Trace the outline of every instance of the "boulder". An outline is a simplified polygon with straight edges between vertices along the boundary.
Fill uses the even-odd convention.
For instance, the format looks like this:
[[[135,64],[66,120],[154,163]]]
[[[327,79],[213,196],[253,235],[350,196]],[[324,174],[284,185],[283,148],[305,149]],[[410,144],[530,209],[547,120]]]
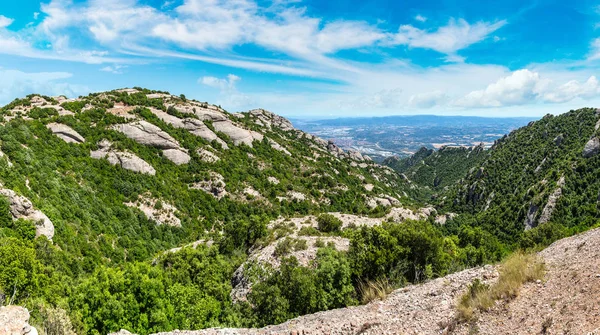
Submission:
[[[52,133],[56,135],[63,140],[68,143],[85,143],[85,138],[68,126],[63,124],[57,123],[50,123],[45,126],[52,131]]]
[[[585,145],[583,151],[583,157],[588,158],[592,157],[596,155],[600,152],[600,139],[597,137],[592,137]]]
[[[121,132],[131,139],[141,144],[162,149],[178,149],[180,146],[176,140],[158,127],[144,120],[140,120],[132,123],[112,125],[111,129]]]
[[[24,307],[11,305],[12,306],[4,306],[0,307],[0,334],[5,335],[37,335],[38,333],[37,329],[29,324],[30,315],[28,310]]]
[[[129,152],[118,151],[111,148],[112,144],[106,140],[102,140],[98,145],[100,150],[91,151],[91,158],[98,159],[107,158],[108,162],[113,165],[117,165],[125,169],[146,174],[155,175],[156,171],[152,166],[134,154]]]
[[[0,189],[0,195],[7,197],[9,202],[11,216],[12,216],[14,220],[21,219],[30,220],[35,222],[36,233],[36,237],[42,235],[46,236],[50,240],[52,240],[54,233],[54,227],[51,221],[44,213],[39,210],[35,209],[31,201],[27,198],[18,194],[12,190],[8,189]]]
[[[524,222],[525,230],[528,230],[535,227],[536,226],[535,221],[536,215],[538,211],[538,206],[532,203],[531,203],[528,210],[526,217]]]
[[[180,149],[166,149],[168,150],[163,150],[163,155],[168,159],[177,165],[181,165],[189,163],[191,159],[191,157],[184,151]]]

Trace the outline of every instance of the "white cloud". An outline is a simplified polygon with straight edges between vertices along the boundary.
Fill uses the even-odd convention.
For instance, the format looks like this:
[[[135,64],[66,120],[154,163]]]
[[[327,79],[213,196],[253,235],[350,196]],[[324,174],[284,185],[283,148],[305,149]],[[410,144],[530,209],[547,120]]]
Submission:
[[[436,91],[428,92],[413,95],[409,98],[408,103],[410,106],[418,108],[430,108],[441,105],[447,102],[449,98],[446,93],[439,90]]]
[[[410,25],[404,25],[400,27],[398,33],[392,36],[392,40],[388,42],[391,45],[406,45],[410,47],[430,49],[449,55],[455,54],[456,52],[481,41],[488,37],[491,33],[499,29],[508,22],[504,20],[495,22],[478,22],[472,25],[463,19],[451,19],[447,25],[439,28],[434,31],[429,31],[417,28]]]
[[[250,96],[238,91],[236,85],[241,79],[240,77],[230,73],[226,78],[219,78],[211,76],[204,76],[198,79],[198,82],[206,86],[218,89],[220,90],[220,95],[218,103],[222,105],[232,107],[234,108],[247,107],[253,104],[254,100]]]
[[[5,17],[6,16],[0,15],[0,28],[4,28],[10,26],[14,21],[13,19]]]
[[[593,39],[590,45],[590,51],[588,54],[588,60],[595,60],[600,59],[600,38]]]
[[[123,65],[115,64],[113,65],[104,67],[100,69],[100,71],[107,72],[115,74],[121,74],[123,73],[123,69],[127,68],[129,66]]]
[[[537,102],[554,103],[562,103],[571,101],[578,98],[585,100],[595,98],[600,96],[600,85],[596,77],[592,76],[586,81],[582,83],[576,80],[571,80],[561,85],[557,86],[554,80],[546,78],[542,78],[538,72],[531,71],[527,69],[523,69],[514,72],[508,76],[504,77],[486,87],[485,89],[473,91],[453,102],[455,106],[471,108],[486,107],[498,107],[518,105],[533,104]]]
[[[217,88],[224,91],[227,90],[235,90],[235,85],[241,78],[233,74],[229,74],[226,78],[219,78],[211,76],[206,76],[199,78],[198,82],[210,87]]]
[[[419,14],[420,15],[416,15],[414,19],[420,22],[424,22],[427,21],[427,18]]]
[[[600,96],[600,87],[598,79],[594,76],[591,76],[588,80],[582,83],[576,80],[572,80],[564,84],[552,91],[545,93],[543,97],[544,100],[549,102],[558,103],[567,102],[577,98],[588,100]]]
[[[34,12],[33,15],[33,19],[36,20],[37,20],[40,14],[39,12]]]
[[[79,85],[72,85],[63,81],[72,77],[72,73],[62,72],[48,72],[30,73],[14,70],[0,69],[0,76],[2,79],[0,82],[0,104],[3,105],[11,101],[17,97],[22,97],[28,94],[36,93],[54,96],[60,95],[73,96],[77,96],[88,93],[90,91],[87,87]]]
[[[513,72],[510,76],[502,78],[486,87],[485,89],[471,92],[454,102],[455,106],[468,107],[499,107],[509,105],[521,105],[533,101],[543,91],[543,87],[546,83],[541,80],[538,73],[526,69]]]

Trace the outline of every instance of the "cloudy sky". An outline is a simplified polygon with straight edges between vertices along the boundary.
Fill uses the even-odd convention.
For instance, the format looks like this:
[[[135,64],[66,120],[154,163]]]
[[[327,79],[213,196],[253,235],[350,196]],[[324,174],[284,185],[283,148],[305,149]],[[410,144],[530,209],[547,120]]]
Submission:
[[[321,118],[343,116],[374,116],[396,114],[432,114],[498,116],[540,116],[588,106],[600,106],[600,1],[527,1],[517,0],[491,1],[443,0],[437,1],[345,0],[256,0],[77,0],[13,1],[3,0],[0,4],[0,105],[29,93],[73,96],[122,87],[143,86],[218,104],[233,112],[260,107],[291,117]]]

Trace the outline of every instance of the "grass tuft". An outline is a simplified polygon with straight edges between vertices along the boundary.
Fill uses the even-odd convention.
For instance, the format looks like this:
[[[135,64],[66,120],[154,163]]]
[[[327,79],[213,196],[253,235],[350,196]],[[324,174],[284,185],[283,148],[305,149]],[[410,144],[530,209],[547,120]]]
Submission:
[[[508,301],[513,299],[518,296],[520,289],[524,283],[542,279],[545,273],[545,265],[538,259],[536,255],[519,252],[515,252],[502,263],[499,270],[499,277],[496,283],[490,286],[482,283],[479,279],[474,280],[467,291],[461,298],[457,307],[457,319],[460,321],[472,321],[477,311],[485,311],[492,307],[498,299]]]
[[[358,292],[361,298],[362,303],[366,304],[372,301],[379,300],[383,300],[390,293],[394,290],[394,286],[390,282],[388,279],[377,279],[377,280],[359,283]]]

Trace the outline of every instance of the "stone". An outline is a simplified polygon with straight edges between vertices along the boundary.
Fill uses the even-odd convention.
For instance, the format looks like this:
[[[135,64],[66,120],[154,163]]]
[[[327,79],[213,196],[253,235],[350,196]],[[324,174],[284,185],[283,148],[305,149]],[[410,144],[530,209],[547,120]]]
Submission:
[[[35,209],[31,201],[27,198],[18,194],[12,190],[8,189],[0,189],[0,195],[7,197],[9,202],[11,216],[12,216],[14,220],[21,219],[30,220],[35,223],[36,233],[36,237],[41,235],[45,236],[50,240],[52,240],[54,233],[54,227],[51,221],[44,213],[39,210]]]
[[[191,159],[191,158],[188,153],[180,149],[165,149],[167,150],[163,150],[163,155],[168,159],[177,165],[181,165],[189,163]]]
[[[0,307],[0,335],[37,335],[38,333],[37,329],[29,324],[30,315],[28,310],[24,307],[11,305],[12,306],[4,306]]]
[[[592,137],[585,145],[583,151],[583,157],[588,158],[592,157],[596,155],[600,152],[600,139],[597,137]]]
[[[270,175],[267,179],[268,182],[274,185],[276,185],[280,183],[280,181],[276,178],[271,176]]]
[[[190,188],[202,190],[211,195],[217,199],[220,199],[229,193],[225,189],[226,186],[225,181],[223,176],[218,173],[210,171],[210,177],[208,180],[204,180],[190,185]]]
[[[214,163],[220,160],[220,158],[215,154],[210,151],[205,149],[199,148],[196,152],[202,161],[208,163]]]
[[[126,206],[136,208],[143,212],[148,219],[155,222],[158,225],[165,225],[177,227],[181,227],[181,220],[174,214],[178,212],[178,209],[172,205],[162,200],[151,197],[149,194],[139,195],[139,199],[134,202],[125,203]],[[160,202],[160,206],[156,205]]]
[[[132,123],[112,125],[111,129],[121,132],[129,138],[141,144],[162,149],[176,149],[180,148],[179,143],[171,136],[156,126],[144,120],[140,120]]]
[[[68,143],[85,143],[85,138],[68,126],[63,124],[57,123],[50,123],[45,126],[52,131],[52,133],[56,135],[63,140]]]
[[[262,135],[256,132],[252,132],[248,130],[239,127],[235,125],[229,120],[225,119],[226,120],[213,121],[213,127],[217,132],[221,132],[228,136],[236,146],[243,144],[245,144],[251,147],[254,140],[262,140]]]
[[[106,158],[110,164],[119,166],[128,170],[145,174],[155,175],[156,173],[155,169],[148,163],[134,154],[133,153],[115,150],[111,148],[112,144],[107,140],[102,140],[98,145],[100,150],[91,151],[91,158],[98,159]]]
[[[290,131],[295,129],[292,124],[289,120],[285,118],[263,109],[255,109],[248,112],[253,116],[261,123],[258,123],[269,129],[276,127],[284,131]]]

